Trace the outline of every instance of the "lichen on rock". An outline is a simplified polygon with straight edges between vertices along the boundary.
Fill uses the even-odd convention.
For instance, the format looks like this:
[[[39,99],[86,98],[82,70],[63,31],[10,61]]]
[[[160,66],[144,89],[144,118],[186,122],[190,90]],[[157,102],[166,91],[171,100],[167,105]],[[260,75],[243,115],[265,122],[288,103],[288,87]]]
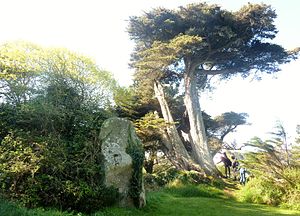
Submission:
[[[110,118],[103,123],[100,134],[101,146],[101,152],[104,157],[105,177],[105,186],[113,186],[117,188],[121,196],[120,198],[119,205],[124,207],[129,206],[143,207],[145,204],[145,193],[143,184],[142,169],[144,154],[141,141],[138,138],[136,134],[132,123],[126,119],[116,118]]]

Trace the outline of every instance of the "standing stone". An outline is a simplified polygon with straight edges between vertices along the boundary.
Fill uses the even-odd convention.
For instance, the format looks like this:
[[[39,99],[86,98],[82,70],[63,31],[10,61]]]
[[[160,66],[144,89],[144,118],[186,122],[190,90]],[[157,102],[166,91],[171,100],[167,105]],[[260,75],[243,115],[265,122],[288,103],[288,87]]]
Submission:
[[[136,134],[132,123],[126,119],[116,118],[110,118],[104,122],[101,128],[100,137],[101,143],[101,151],[104,157],[105,177],[105,186],[113,186],[117,188],[121,196],[119,202],[119,206],[124,207],[143,207],[145,204],[145,194],[144,187],[142,179],[142,166],[138,170],[134,170],[133,161],[132,157],[128,153],[128,149],[130,149],[134,152],[138,152],[142,150],[142,145]],[[137,175],[141,177],[138,180],[138,196],[134,197],[132,195],[132,179]]]

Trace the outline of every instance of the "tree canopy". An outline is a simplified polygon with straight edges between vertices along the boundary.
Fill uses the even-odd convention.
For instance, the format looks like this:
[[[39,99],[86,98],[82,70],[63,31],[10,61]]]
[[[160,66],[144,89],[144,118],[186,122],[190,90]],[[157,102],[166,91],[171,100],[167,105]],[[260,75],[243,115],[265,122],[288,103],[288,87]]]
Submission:
[[[222,9],[217,5],[210,5],[206,3],[199,3],[180,7],[176,10],[171,10],[162,8],[158,8],[148,12],[139,17],[135,16],[130,18],[129,33],[131,37],[136,43],[136,49],[133,61],[137,69],[144,70],[151,72],[162,71],[177,72],[177,76],[181,76],[188,64],[197,69],[197,73],[208,75],[220,74],[224,77],[228,77],[238,72],[244,76],[248,76],[254,71],[258,77],[260,72],[273,73],[279,70],[279,65],[288,62],[295,57],[295,52],[285,50],[279,45],[271,43],[271,40],[275,38],[277,32],[274,22],[276,15],[275,11],[269,5],[261,4],[250,4],[246,5],[236,12],[232,12]]]
[[[259,79],[264,73],[271,74],[280,71],[280,64],[287,63],[296,58],[299,50],[287,51],[282,46],[272,43],[277,33],[274,23],[277,13],[267,4],[247,4],[239,10],[234,12],[225,10],[216,4],[196,3],[174,9],[157,8],[138,16],[130,17],[128,31],[131,39],[135,41],[135,49],[132,55],[132,66],[136,69],[135,78],[137,88],[144,89],[151,93],[151,89],[155,88],[155,83],[160,82],[167,84],[178,84],[183,81],[184,102],[189,120],[190,128],[189,134],[191,138],[190,142],[193,150],[194,160],[201,165],[207,174],[216,174],[209,148],[199,100],[199,91],[206,87],[211,77],[217,75],[221,79],[228,79],[238,74],[244,77],[252,76]]]

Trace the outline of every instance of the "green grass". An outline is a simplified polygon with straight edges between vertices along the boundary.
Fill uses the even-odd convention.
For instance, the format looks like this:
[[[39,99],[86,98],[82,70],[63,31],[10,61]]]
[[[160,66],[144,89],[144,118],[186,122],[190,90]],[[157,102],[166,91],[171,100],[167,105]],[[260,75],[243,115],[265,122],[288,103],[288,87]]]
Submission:
[[[156,192],[148,194],[148,205],[144,210],[128,209],[112,208],[108,209],[104,212],[94,214],[94,216],[129,216],[133,215],[158,216],[177,215],[179,216],[183,215],[192,216],[262,216],[300,216],[300,212],[287,210],[263,205],[250,204],[240,203],[230,199],[211,198],[205,197],[178,197],[178,195],[172,195],[168,193],[164,192]]]
[[[45,210],[40,208],[38,209],[28,209],[20,207],[15,204],[5,201],[2,199],[0,199],[0,215],[3,216],[72,216],[75,214],[64,212],[63,212],[56,210]]]
[[[147,194],[147,205],[144,209],[140,210],[132,208],[109,208],[91,215],[94,216],[123,216],[142,215],[149,216],[176,215],[180,216],[184,215],[191,216],[240,216],[300,216],[300,212],[287,210],[269,206],[243,203],[237,202],[234,199],[227,196],[221,190],[211,187],[202,185],[194,186],[189,185],[185,186],[181,185],[176,187],[172,186],[157,192],[151,192]],[[40,209],[29,210],[18,207],[14,204],[2,201],[0,201],[0,216],[21,216],[25,215],[48,216],[65,216],[75,215],[77,214],[67,213],[51,210],[47,211]]]

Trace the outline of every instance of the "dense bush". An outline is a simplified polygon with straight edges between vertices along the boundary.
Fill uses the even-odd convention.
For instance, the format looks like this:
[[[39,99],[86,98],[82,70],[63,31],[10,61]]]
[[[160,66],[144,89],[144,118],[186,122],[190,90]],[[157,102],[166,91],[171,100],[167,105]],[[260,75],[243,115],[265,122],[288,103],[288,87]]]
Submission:
[[[283,175],[279,178],[276,179],[261,175],[249,181],[237,194],[237,195],[240,200],[245,202],[270,204],[271,205],[278,206],[278,205],[292,209],[300,210],[300,168],[287,168],[283,171]]]
[[[169,168],[162,172],[158,172],[153,174],[149,174],[149,173],[145,175],[145,184],[146,188],[153,190],[153,189],[166,192],[175,196],[184,197],[208,197],[215,198],[226,197],[223,191],[225,184],[221,179],[217,179],[209,178],[200,173],[196,171],[179,171],[174,168]]]
[[[166,185],[170,182],[176,179],[177,176],[178,178],[179,172],[179,171],[174,168],[170,168],[163,171],[157,172],[152,174],[146,173],[144,177],[145,181],[146,187],[150,188],[157,187],[162,187]]]
[[[242,201],[253,203],[267,204],[274,205],[278,205],[280,202],[281,197],[283,193],[283,188],[278,185],[275,185],[275,182],[270,179],[262,177],[257,177],[259,178],[255,178],[247,183],[245,187],[243,187],[239,193],[239,196]]]
[[[64,49],[45,49],[29,44],[22,43],[11,46],[6,44],[0,47],[1,51],[16,55],[5,55],[6,61],[19,63],[6,66],[8,71],[14,76],[0,77],[1,88],[0,117],[0,179],[1,191],[4,197],[17,200],[27,207],[56,207],[60,209],[90,212],[114,203],[118,196],[116,189],[104,187],[103,161],[100,150],[99,130],[104,120],[112,116],[111,108],[113,89],[116,83],[108,72],[99,70],[92,60]]]
[[[286,180],[287,181],[283,181],[284,185],[282,186],[285,188],[285,192],[282,198],[281,206],[286,207],[291,209],[300,210],[300,169],[299,167],[297,168],[291,168],[284,170],[284,176]]]
[[[33,131],[27,131],[15,130],[3,138],[0,147],[0,179],[2,192],[9,198],[14,198],[29,207],[43,206],[54,207],[67,210],[75,210],[87,212],[96,210],[104,206],[111,205],[116,199],[118,195],[117,191],[112,188],[106,188],[102,185],[104,176],[100,151],[100,144],[96,137],[92,140],[90,138],[91,134],[77,131],[75,136],[67,139],[49,134],[46,136],[39,136]]]
[[[246,153],[244,161],[245,165],[254,177],[242,189],[238,194],[240,200],[248,202],[270,204],[270,205],[287,207],[293,209],[299,209],[300,197],[300,165],[297,156],[299,152],[297,145],[293,145],[287,148],[286,137],[285,131],[282,125],[278,125],[276,133],[272,133],[274,138],[264,141],[257,137],[253,138],[248,144],[249,146],[254,147],[257,151]]]

